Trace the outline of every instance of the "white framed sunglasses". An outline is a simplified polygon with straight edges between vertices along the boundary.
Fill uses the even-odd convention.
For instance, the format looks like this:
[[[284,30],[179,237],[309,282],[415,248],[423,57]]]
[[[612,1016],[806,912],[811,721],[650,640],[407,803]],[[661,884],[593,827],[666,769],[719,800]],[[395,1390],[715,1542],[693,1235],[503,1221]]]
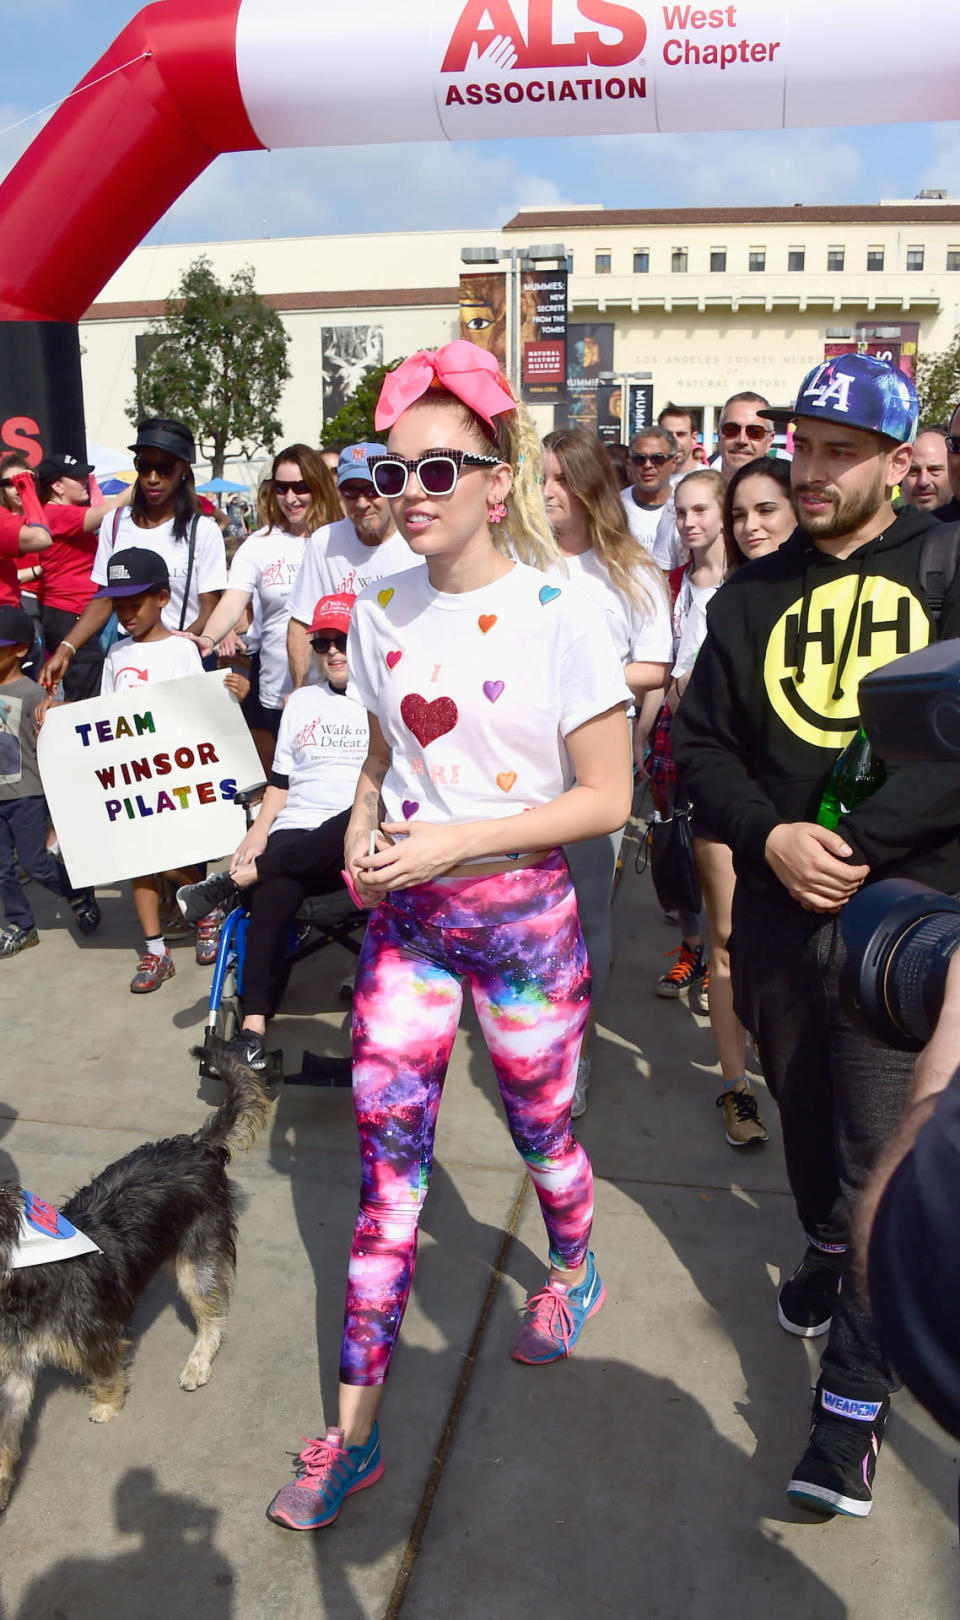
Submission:
[[[377,493],[391,499],[400,497],[405,491],[410,474],[414,474],[425,495],[440,496],[449,494],[454,490],[463,467],[494,467],[500,464],[499,457],[474,454],[459,450],[444,450],[426,453],[412,460],[393,455],[369,456],[366,461]]]

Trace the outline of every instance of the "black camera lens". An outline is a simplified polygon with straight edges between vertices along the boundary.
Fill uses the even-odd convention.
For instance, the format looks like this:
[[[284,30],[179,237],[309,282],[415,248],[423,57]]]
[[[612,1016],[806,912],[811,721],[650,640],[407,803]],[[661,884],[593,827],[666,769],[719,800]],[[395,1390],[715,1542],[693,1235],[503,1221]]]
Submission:
[[[902,1050],[919,1050],[929,1041],[941,1010],[949,961],[960,944],[960,900],[909,880],[892,878],[866,887],[846,904],[840,918],[847,960],[841,972],[840,989],[845,1011],[879,1041]]]

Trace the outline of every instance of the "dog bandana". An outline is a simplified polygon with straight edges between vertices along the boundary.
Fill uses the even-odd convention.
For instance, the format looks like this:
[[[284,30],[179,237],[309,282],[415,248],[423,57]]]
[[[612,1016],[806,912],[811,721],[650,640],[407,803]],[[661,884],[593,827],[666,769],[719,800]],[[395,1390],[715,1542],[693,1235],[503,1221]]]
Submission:
[[[94,1242],[76,1229],[60,1212],[31,1192],[21,1189],[23,1208],[21,1212],[19,1240],[10,1260],[11,1269],[19,1269],[69,1259],[90,1252],[101,1252]]]

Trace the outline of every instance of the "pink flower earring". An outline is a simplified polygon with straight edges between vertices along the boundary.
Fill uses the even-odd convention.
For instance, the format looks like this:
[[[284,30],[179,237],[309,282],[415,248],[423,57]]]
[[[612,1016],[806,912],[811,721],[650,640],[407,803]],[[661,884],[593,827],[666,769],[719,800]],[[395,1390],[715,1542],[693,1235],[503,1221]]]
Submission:
[[[490,523],[499,525],[506,516],[506,504],[502,501],[498,501],[488,508],[487,516]]]

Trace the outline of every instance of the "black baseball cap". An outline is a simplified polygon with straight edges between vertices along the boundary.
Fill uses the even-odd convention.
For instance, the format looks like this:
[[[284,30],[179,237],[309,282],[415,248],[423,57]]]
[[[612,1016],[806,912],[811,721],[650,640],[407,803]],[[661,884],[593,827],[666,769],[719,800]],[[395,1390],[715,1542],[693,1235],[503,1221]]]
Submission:
[[[35,470],[37,479],[42,483],[51,484],[64,477],[79,479],[87,478],[94,470],[94,466],[72,455],[58,453],[44,457]]]
[[[4,604],[0,609],[0,646],[13,646],[24,645],[28,648],[32,647],[34,636],[33,622],[25,612],[18,608]]]
[[[176,419],[158,418],[148,418],[138,424],[136,442],[127,447],[134,452],[146,448],[156,448],[190,464],[196,461],[196,448],[192,432],[185,424]]]
[[[108,577],[107,584],[94,593],[94,598],[111,598],[129,596],[152,590],[169,589],[169,576],[166,562],[157,553],[143,548],[128,548],[111,554],[107,569]]]

